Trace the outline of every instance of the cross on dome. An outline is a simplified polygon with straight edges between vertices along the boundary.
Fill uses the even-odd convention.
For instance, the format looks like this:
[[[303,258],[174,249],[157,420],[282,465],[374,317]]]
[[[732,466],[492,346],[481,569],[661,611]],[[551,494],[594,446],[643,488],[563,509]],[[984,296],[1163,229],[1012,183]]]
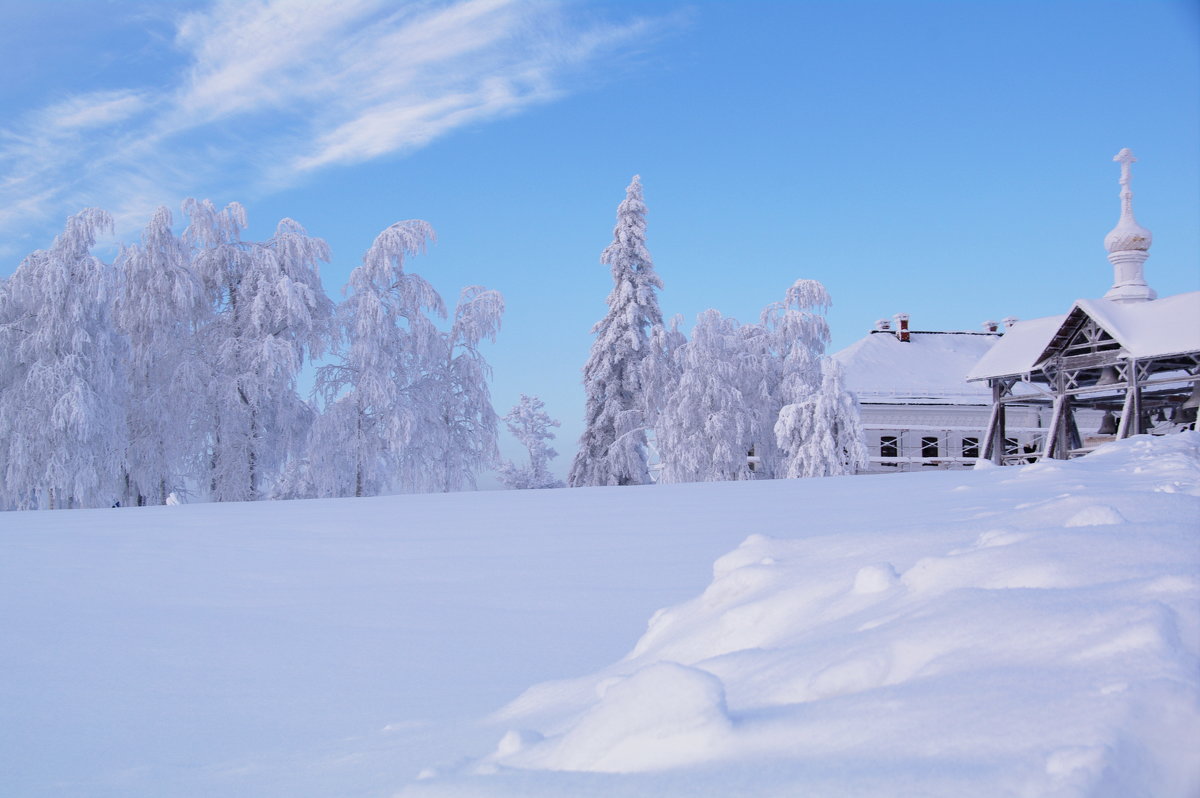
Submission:
[[[1114,162],[1121,163],[1121,174],[1119,182],[1122,188],[1120,195],[1122,202],[1122,217],[1129,216],[1132,220],[1132,192],[1130,186],[1132,177],[1131,172],[1131,164],[1137,162],[1137,158],[1132,153],[1129,148],[1123,148],[1118,154],[1113,157]]]
[[[1127,187],[1131,178],[1131,172],[1130,165],[1138,160],[1132,153],[1129,148],[1123,148],[1113,157],[1113,161],[1122,164],[1121,173],[1120,184]]]

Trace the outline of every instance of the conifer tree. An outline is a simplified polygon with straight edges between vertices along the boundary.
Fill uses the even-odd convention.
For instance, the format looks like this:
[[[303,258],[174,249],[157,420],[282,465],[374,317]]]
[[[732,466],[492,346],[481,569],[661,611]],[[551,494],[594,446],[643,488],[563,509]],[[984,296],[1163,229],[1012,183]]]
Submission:
[[[634,176],[618,209],[613,241],[602,253],[601,263],[611,266],[614,287],[607,300],[609,313],[592,328],[597,336],[582,374],[586,396],[585,427],[568,479],[570,486],[643,484],[649,482],[646,427],[654,411],[648,405],[641,365],[650,353],[650,330],[663,324],[655,290],[663,288],[645,244],[646,212],[639,175]]]

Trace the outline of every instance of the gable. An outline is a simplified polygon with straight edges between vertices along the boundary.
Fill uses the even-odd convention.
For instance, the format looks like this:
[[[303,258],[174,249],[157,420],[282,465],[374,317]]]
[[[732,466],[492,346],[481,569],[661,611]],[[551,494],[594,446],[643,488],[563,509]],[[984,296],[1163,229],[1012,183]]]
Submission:
[[[1039,356],[1034,359],[1032,366],[1036,368],[1048,359],[1057,355],[1069,356],[1116,352],[1122,349],[1122,343],[1115,338],[1077,303],[1068,314],[1058,329],[1050,339]]]

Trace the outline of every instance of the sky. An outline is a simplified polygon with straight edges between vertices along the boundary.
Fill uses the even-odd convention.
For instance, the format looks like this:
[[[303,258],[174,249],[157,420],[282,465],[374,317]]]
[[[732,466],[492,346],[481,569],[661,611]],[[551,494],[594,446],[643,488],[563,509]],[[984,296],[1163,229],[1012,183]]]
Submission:
[[[502,291],[508,305],[500,339],[486,351],[494,370],[493,399],[501,415],[525,393],[540,395],[560,428],[558,470],[565,471],[582,427],[584,396],[579,377],[612,280],[598,256],[611,239],[616,208],[632,175],[641,174],[648,208],[648,245],[663,281],[662,310],[690,321],[708,307],[750,322],[797,278],[820,279],[833,295],[831,352],[853,343],[883,317],[906,311],[914,329],[978,329],[983,320],[1061,314],[1075,298],[1102,296],[1113,280],[1101,241],[1119,215],[1117,150],[1132,148],[1134,209],[1155,238],[1145,276],[1161,296],[1200,289],[1200,4],[1193,2],[671,2],[464,0],[441,2],[226,0],[169,3],[0,0],[0,51],[7,57],[0,87],[0,278],[12,272],[27,253],[48,245],[68,214],[93,205],[115,214],[118,240],[133,241],[158,204],[177,210],[186,196],[246,205],[252,238],[268,238],[280,218],[292,217],[333,248],[322,282],[335,299],[377,233],[397,220],[423,218],[437,230],[438,244],[408,263],[452,303],[462,287],[479,284]]]

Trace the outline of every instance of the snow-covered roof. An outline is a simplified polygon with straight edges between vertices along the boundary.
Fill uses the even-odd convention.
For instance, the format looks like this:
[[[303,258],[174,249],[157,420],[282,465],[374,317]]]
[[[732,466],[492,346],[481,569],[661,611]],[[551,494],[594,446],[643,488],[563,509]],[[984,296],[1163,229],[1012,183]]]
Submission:
[[[1040,356],[1049,341],[1058,330],[1066,318],[1066,314],[1055,316],[1017,321],[1006,332],[1002,339],[969,368],[966,379],[977,380],[993,376],[1025,373]]]
[[[992,347],[1001,336],[968,332],[932,332],[912,331],[908,342],[899,341],[894,332],[878,332],[870,334],[832,356],[843,366],[847,386],[864,401],[881,403],[988,404],[991,400],[990,391],[984,386],[966,382],[966,374]]]
[[[1003,337],[970,371],[967,378],[971,380],[1026,374],[1035,368],[1050,354],[1047,350],[1052,340],[1060,333],[1067,319],[1078,311],[1090,317],[1122,346],[1120,357],[1137,359],[1200,351],[1200,290],[1144,302],[1123,303],[1102,299],[1079,299],[1068,314],[1018,322]]]

